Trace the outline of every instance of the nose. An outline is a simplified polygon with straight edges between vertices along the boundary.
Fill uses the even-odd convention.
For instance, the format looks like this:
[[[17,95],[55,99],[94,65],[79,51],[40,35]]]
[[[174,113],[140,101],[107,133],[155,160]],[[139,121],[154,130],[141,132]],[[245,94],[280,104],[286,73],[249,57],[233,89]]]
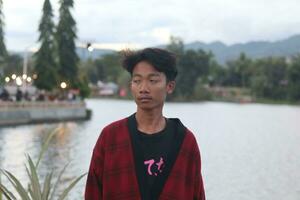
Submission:
[[[139,93],[149,93],[149,89],[148,85],[146,81],[142,81],[141,85],[140,83]]]

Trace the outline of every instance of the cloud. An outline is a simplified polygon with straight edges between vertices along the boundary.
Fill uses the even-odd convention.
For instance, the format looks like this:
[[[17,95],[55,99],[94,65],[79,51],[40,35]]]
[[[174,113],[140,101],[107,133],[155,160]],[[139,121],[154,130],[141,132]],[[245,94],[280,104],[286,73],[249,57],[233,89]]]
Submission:
[[[169,29],[167,28],[155,28],[151,33],[151,35],[156,38],[157,38],[158,41],[162,43],[167,43],[169,40],[171,36],[171,33]]]
[[[162,1],[158,0],[109,0],[81,0],[75,2],[75,6],[73,11],[73,15],[77,23],[78,34],[78,41],[92,41],[96,43],[111,44],[132,44],[144,46],[153,46],[167,42],[170,35],[178,36],[184,39],[185,43],[197,40],[207,42],[211,42],[216,40],[220,40],[229,44],[254,40],[276,40],[285,38],[293,34],[300,33],[300,18],[298,9],[300,4],[298,0],[264,0],[266,1],[256,0],[249,1],[241,0],[229,0],[225,1],[215,0],[204,1],[194,0],[166,0]],[[10,0],[4,2],[4,10],[6,25],[5,29],[7,45],[9,49],[23,49],[27,46],[36,42],[38,37],[37,27],[40,19],[43,0],[28,0],[24,1]],[[58,0],[51,0],[55,13],[55,19],[57,22],[58,14]]]
[[[158,28],[153,28],[149,30],[138,33],[139,40],[148,40],[148,43],[145,43],[144,41],[144,46],[146,45],[148,46],[154,43],[155,44],[164,44],[169,42],[171,36],[171,32],[169,28],[163,27],[156,27]]]

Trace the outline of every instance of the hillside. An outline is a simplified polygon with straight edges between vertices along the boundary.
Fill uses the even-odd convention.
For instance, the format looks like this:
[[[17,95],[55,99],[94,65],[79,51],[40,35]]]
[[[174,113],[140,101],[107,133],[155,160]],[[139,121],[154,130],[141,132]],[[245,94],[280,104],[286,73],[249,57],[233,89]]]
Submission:
[[[185,49],[203,49],[207,51],[212,51],[215,56],[217,61],[222,64],[229,60],[235,59],[239,56],[242,51],[251,58],[259,58],[273,56],[291,56],[300,53],[300,35],[295,35],[283,40],[273,42],[261,41],[257,41],[245,43],[239,43],[231,45],[227,45],[219,41],[210,43],[197,42],[193,42],[185,45]]]

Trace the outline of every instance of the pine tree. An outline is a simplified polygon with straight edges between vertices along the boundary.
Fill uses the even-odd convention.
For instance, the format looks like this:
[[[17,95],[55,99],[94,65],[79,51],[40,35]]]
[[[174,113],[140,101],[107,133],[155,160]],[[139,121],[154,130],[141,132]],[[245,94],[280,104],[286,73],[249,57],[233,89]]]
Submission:
[[[73,0],[60,0],[59,19],[57,29],[56,36],[58,55],[59,69],[59,73],[61,80],[66,82],[72,87],[77,88],[79,84],[78,75],[78,66],[77,66],[79,59],[76,53],[75,39],[77,38],[76,33],[76,23],[72,16],[70,9],[73,8],[74,4]]]
[[[58,86],[57,79],[57,65],[56,67],[54,52],[55,54],[54,35],[54,30],[55,26],[53,20],[53,12],[50,0],[45,0],[43,7],[43,12],[41,20],[39,25],[39,29],[40,35],[38,40],[41,44],[40,48],[35,55],[36,58],[34,67],[36,72],[38,76],[35,81],[35,85],[40,89],[44,89],[49,91]]]
[[[3,0],[0,0],[0,62],[3,62],[4,61],[6,56],[7,56],[7,51],[4,41],[4,31],[3,29],[4,25],[4,19],[3,21],[4,16],[2,11],[3,5]]]

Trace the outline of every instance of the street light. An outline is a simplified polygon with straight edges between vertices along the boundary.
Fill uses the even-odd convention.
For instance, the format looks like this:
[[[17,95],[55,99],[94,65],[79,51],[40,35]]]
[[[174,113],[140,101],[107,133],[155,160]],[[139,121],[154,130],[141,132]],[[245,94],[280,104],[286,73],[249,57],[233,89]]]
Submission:
[[[33,79],[37,79],[38,75],[37,77],[37,74],[33,74]]]
[[[87,43],[87,50],[90,52],[92,52],[94,49],[91,43]]]
[[[28,66],[28,52],[31,51],[35,52],[36,50],[36,49],[33,44],[31,45],[26,47],[24,53],[23,68],[23,73],[22,78],[25,80],[27,79],[28,75],[27,76]],[[23,92],[27,91],[26,90],[27,85],[26,80],[25,82],[24,80],[23,88]],[[33,49],[35,50],[32,50]]]
[[[22,76],[24,80],[27,78],[27,74],[28,60],[28,55],[27,51],[28,49],[27,47],[24,53],[24,57],[23,68],[23,76]],[[23,85],[23,92],[27,91],[26,90],[26,85],[27,87],[26,82],[26,80]]]
[[[27,79],[27,83],[28,81],[29,83],[33,80],[32,79],[31,77],[27,77],[26,81]]]
[[[27,79],[27,74],[23,74],[22,77],[24,80]]]
[[[19,75],[16,79],[16,84],[19,86],[21,86],[23,82],[22,81],[21,77]]]
[[[64,89],[67,87],[67,84],[64,82],[61,82],[60,86],[63,90]]]

